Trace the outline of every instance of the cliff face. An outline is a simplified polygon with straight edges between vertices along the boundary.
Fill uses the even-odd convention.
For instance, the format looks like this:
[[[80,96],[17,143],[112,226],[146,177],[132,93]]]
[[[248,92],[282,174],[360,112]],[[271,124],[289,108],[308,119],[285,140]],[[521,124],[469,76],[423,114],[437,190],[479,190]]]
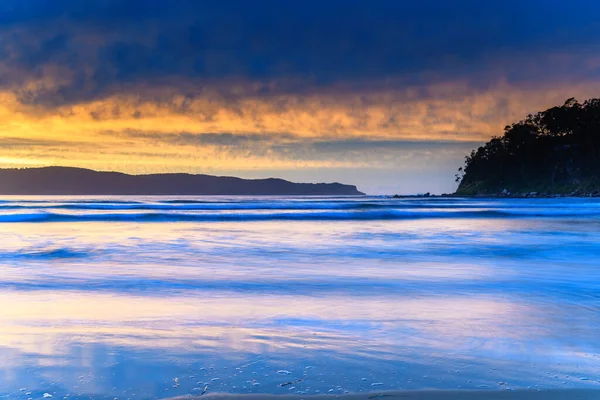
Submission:
[[[532,193],[551,195],[575,195],[579,196],[600,195],[600,99],[590,99],[581,104],[574,99],[568,99],[564,105],[531,115],[519,122],[506,127],[503,136],[494,138],[467,156],[464,168],[459,169],[457,195],[478,195],[509,194],[522,195]]]
[[[251,180],[232,177],[221,177],[207,175],[173,174],[130,175],[116,172],[99,172],[87,169],[64,167],[47,167],[43,168],[0,169],[0,195],[364,195],[355,186],[336,183],[295,183],[275,178]]]

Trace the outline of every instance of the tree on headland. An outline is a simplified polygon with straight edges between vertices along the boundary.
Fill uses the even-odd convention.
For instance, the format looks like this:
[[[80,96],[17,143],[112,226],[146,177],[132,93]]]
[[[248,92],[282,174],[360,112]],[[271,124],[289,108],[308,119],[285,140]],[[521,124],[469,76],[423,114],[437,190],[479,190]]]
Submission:
[[[540,193],[569,194],[574,192],[594,194],[600,191],[600,99],[589,99],[582,104],[571,97],[562,105],[528,116],[523,120],[505,127],[503,136],[493,138],[466,157],[465,165],[457,175],[458,188],[456,193],[462,195],[480,195],[501,193],[505,190],[514,193],[527,193],[533,191]]]

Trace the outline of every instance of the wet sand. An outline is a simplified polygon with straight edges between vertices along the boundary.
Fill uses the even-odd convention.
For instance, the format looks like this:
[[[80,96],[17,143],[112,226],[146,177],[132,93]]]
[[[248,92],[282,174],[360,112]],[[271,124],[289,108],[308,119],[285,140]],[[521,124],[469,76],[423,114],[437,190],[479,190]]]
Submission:
[[[317,400],[339,399],[344,400],[375,400],[379,399],[390,400],[398,399],[421,400],[600,400],[600,390],[574,389],[552,389],[548,390],[502,390],[498,391],[464,390],[426,390],[364,393],[338,395],[334,394],[312,395],[280,395],[258,394],[207,394],[200,396],[182,396],[170,399],[173,400],[263,400],[298,400],[302,399]]]
[[[600,199],[391,199],[375,197],[129,197],[22,197],[0,197],[0,305],[0,342],[0,400],[41,399],[46,392],[55,400],[66,398],[151,400],[200,394],[208,386],[201,400],[218,393],[297,395],[289,400],[309,399],[316,394],[359,394],[355,400],[387,391],[439,390],[435,394],[402,392],[398,399],[525,398],[522,393],[489,393],[509,389],[600,389],[600,317],[598,256],[599,252]],[[575,393],[555,392],[528,398],[574,399]],[[444,390],[491,391],[452,394]],[[265,398],[229,396],[232,400]]]

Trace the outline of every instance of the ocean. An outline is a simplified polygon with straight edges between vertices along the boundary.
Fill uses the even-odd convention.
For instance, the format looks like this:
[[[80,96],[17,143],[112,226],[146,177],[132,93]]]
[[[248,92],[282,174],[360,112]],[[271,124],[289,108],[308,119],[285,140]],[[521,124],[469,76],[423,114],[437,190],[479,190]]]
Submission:
[[[125,197],[0,197],[0,398],[21,399],[40,398],[149,399],[217,393],[333,394],[426,389],[494,390],[579,388],[600,389],[600,199],[494,199],[343,197],[292,198],[264,197]]]

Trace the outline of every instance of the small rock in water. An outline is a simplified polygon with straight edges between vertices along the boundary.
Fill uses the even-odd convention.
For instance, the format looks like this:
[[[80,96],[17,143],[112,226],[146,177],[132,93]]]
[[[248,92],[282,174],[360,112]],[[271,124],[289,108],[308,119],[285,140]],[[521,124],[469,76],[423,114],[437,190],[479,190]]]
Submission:
[[[283,383],[278,386],[283,387],[295,384],[304,381],[301,379],[296,379],[298,380]]]

